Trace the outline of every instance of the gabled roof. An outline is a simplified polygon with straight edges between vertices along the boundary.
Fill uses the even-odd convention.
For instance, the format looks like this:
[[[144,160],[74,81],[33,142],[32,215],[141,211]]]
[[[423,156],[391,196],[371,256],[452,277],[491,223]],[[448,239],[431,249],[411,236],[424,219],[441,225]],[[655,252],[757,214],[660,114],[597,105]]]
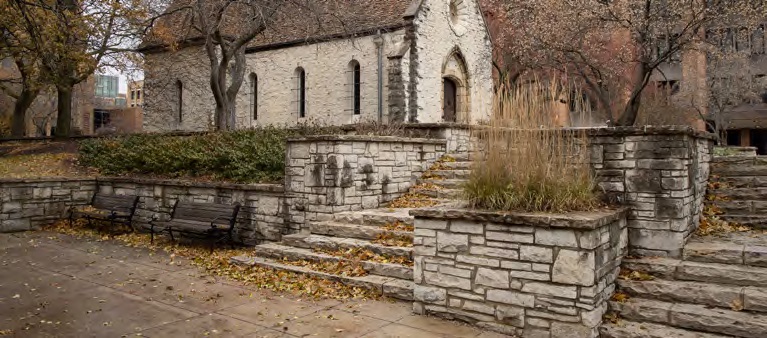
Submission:
[[[372,34],[379,30],[386,31],[395,30],[406,26],[407,22],[404,17],[413,0],[272,0],[272,3],[282,2],[274,16],[274,22],[263,32],[247,45],[247,49],[251,51],[283,47],[296,44],[316,42],[351,36]],[[164,46],[167,41],[194,43],[202,38],[200,33],[190,29],[193,16],[191,11],[182,8],[198,0],[174,0],[163,15],[156,21],[147,37],[139,47],[140,51],[150,51],[155,48]],[[241,22],[249,16],[242,11],[231,10],[223,21],[222,33],[229,36],[236,36],[239,30],[247,26]],[[225,0],[205,0],[212,3]]]

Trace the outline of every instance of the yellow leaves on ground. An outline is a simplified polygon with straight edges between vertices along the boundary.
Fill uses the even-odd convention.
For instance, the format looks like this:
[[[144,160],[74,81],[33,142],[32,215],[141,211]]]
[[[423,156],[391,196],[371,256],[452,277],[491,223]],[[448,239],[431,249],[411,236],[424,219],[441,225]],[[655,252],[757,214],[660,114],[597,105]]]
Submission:
[[[621,268],[618,278],[625,280],[645,281],[654,280],[655,278],[647,273],[639,271],[634,271],[623,268]]]
[[[76,165],[76,154],[66,153],[59,153],[57,154],[10,155],[10,156],[0,157],[0,177],[7,178],[17,178],[21,179],[26,178],[63,177],[85,177],[90,174],[89,170],[80,167]]]
[[[701,218],[699,226],[696,232],[697,235],[702,236],[707,236],[718,235],[736,232],[745,232],[753,230],[750,227],[744,226],[737,223],[724,220],[715,215],[711,215],[704,212]]]
[[[419,208],[436,206],[439,203],[430,197],[417,193],[409,192],[391,202],[387,207],[394,208]]]
[[[368,273],[359,262],[338,260],[340,261],[323,261],[301,260],[293,260],[284,258],[279,262],[284,264],[309,268],[309,269],[334,275],[352,277],[359,277],[368,275]]]
[[[368,261],[382,263],[397,264],[412,267],[414,264],[412,260],[408,257],[402,256],[389,256],[378,254],[368,249],[361,248],[357,247],[358,248],[339,249],[335,250],[327,249],[314,249],[315,252],[357,261]]]
[[[389,231],[402,231],[413,232],[414,230],[414,226],[398,221],[393,222],[395,223],[389,223],[383,226],[382,228]]]
[[[145,248],[154,251],[164,251],[170,254],[170,261],[181,257],[186,258],[209,274],[223,277],[257,287],[277,291],[289,292],[294,294],[316,298],[349,299],[377,299],[381,297],[380,293],[376,291],[299,273],[256,266],[241,266],[232,264],[230,259],[235,256],[252,254],[252,249],[232,249],[218,248],[212,253],[207,245],[189,245],[170,242],[163,237],[156,238],[154,245],[150,243],[150,235],[142,233],[130,233],[118,235],[112,237],[105,235],[94,229],[86,226],[87,222],[77,221],[71,226],[68,221],[60,221],[45,229],[82,238],[88,238],[103,241],[113,240],[130,247]],[[359,270],[350,270],[359,273]]]
[[[407,247],[413,247],[413,238],[409,236],[399,235],[391,233],[379,233],[376,237],[372,242],[386,246]]]
[[[614,301],[621,303],[625,303],[630,297],[626,294],[622,292],[617,292],[610,298]]]

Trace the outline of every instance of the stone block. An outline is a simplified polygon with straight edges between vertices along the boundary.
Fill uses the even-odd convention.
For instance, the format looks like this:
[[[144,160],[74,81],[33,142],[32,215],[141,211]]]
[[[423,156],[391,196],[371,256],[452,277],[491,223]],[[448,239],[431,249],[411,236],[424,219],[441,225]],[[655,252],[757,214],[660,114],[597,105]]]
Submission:
[[[524,271],[520,271],[512,270],[511,273],[511,277],[515,279],[526,279],[540,281],[551,281],[551,276],[549,272],[542,272]]]
[[[446,232],[437,232],[437,247],[438,251],[443,252],[448,252],[452,253],[461,252],[468,250],[469,241],[468,239],[468,235],[462,234],[454,234]]]
[[[510,280],[508,271],[504,270],[497,270],[479,267],[477,270],[474,280],[475,285],[481,285],[495,288],[504,289],[508,289]]]
[[[456,261],[463,263],[479,265],[493,267],[499,267],[501,262],[497,259],[494,259],[479,257],[464,255],[456,255]]]
[[[427,219],[423,219],[417,218],[414,223],[416,229],[424,229],[443,230],[447,229],[448,222],[445,220]]]
[[[557,322],[552,322],[550,331],[551,333],[551,338],[589,338],[598,337],[597,327],[588,327],[584,325],[580,324],[565,323]]]
[[[496,309],[495,316],[496,314],[496,319],[506,324],[516,327],[523,328],[525,324],[525,315],[524,317],[525,309],[522,307],[502,305],[498,305]]]
[[[470,279],[438,273],[425,271],[423,275],[424,275],[424,282],[431,285],[439,286],[449,288],[456,288],[466,290],[471,290],[471,283]]]
[[[529,234],[508,233],[502,232],[492,232],[488,231],[486,234],[486,237],[495,241],[501,241],[515,243],[533,243],[534,239],[533,235]]]
[[[518,252],[515,250],[510,250],[506,249],[489,247],[481,246],[475,246],[470,247],[470,253],[473,255],[489,256],[494,257],[509,259],[518,259]]]
[[[534,295],[517,292],[513,291],[497,290],[487,290],[487,300],[490,301],[508,305],[512,305],[530,308],[535,308],[535,297]]]
[[[447,292],[445,289],[420,285],[416,284],[413,290],[413,294],[415,301],[419,301],[428,303],[433,304],[445,305],[447,297]]]
[[[484,233],[484,229],[481,223],[455,220],[450,223],[450,230],[453,232],[475,234],[480,234]]]
[[[462,307],[464,310],[477,312],[490,315],[495,315],[495,307],[484,302],[480,302],[468,300],[465,300]]]
[[[574,231],[567,229],[550,229],[538,228],[535,232],[535,243],[537,244],[564,247],[569,247],[578,248],[578,243]]]
[[[558,297],[562,298],[575,299],[577,296],[577,286],[564,286],[547,283],[533,282],[525,282],[522,288],[522,291],[527,293]]]
[[[519,249],[519,259],[523,261],[549,263],[553,263],[553,252],[552,248],[546,247],[523,245],[521,245]]]

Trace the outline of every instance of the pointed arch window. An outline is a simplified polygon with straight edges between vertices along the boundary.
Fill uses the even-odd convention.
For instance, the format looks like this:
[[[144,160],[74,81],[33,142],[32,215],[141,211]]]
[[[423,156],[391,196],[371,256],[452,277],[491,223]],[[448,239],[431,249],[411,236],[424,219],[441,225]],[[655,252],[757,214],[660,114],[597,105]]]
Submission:
[[[255,73],[251,73],[249,77],[250,85],[250,102],[253,121],[258,119],[258,78]]]
[[[349,65],[350,76],[351,92],[351,96],[352,110],[354,115],[361,115],[361,67],[358,61],[352,60]]]
[[[302,67],[298,67],[295,72],[296,78],[297,104],[297,110],[299,118],[303,118],[306,117],[306,72]]]
[[[182,122],[183,118],[183,83],[179,80],[178,79],[176,83],[177,95],[177,112],[178,122]]]

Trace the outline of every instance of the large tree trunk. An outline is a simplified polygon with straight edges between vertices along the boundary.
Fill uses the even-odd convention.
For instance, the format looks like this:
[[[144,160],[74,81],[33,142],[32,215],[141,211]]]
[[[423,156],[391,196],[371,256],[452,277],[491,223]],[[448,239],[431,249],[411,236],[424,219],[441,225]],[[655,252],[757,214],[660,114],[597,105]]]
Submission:
[[[644,64],[639,64],[636,68],[633,75],[632,88],[631,96],[626,104],[623,112],[616,122],[615,126],[633,126],[637,119],[643,91],[649,81],[650,71]]]
[[[57,98],[58,96],[57,108],[58,112],[57,117],[57,122],[54,136],[57,138],[67,138],[70,136],[71,128],[71,114],[73,86],[72,84],[63,84],[61,85],[57,85]]]
[[[23,88],[21,93],[15,103],[14,108],[12,126],[12,136],[17,137],[25,137],[26,121],[26,114],[29,108],[33,103],[39,92],[35,90],[30,90]]]

